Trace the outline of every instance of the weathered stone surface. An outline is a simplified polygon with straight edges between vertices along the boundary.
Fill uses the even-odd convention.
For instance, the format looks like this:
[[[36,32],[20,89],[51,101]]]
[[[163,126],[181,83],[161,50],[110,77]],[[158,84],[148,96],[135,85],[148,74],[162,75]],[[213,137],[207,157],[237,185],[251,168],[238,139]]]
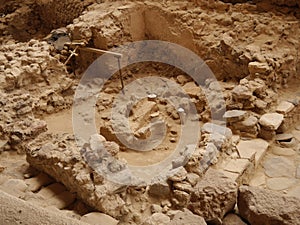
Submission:
[[[275,190],[277,191],[284,190],[290,187],[296,183],[296,179],[292,178],[282,177],[277,177],[275,178],[269,178],[266,183],[267,187],[271,190]]]
[[[33,166],[55,178],[58,181],[64,184],[71,193],[77,193],[77,197],[83,200],[87,204],[111,216],[116,217],[121,216],[121,210],[125,207],[125,203],[115,191],[119,189],[121,186],[116,186],[105,180],[97,173],[83,160],[75,141],[74,136],[66,134],[43,134],[27,147],[27,161]],[[99,162],[100,163],[98,154],[102,153],[96,151],[94,155],[89,155],[91,164],[96,168]],[[33,189],[36,190],[40,184],[39,182],[38,185],[32,185]]]
[[[231,159],[227,165],[225,166],[224,170],[231,172],[236,172],[234,173],[242,174],[250,165],[250,161],[247,159]]]
[[[284,118],[282,114],[276,113],[268,113],[266,114],[265,114],[259,119],[259,123],[266,129],[271,130],[277,130],[283,121]]]
[[[35,225],[39,224],[50,225],[56,224],[75,225],[87,225],[86,223],[67,217],[62,213],[58,212],[54,212],[41,208],[17,198],[0,191],[0,203],[1,201],[0,210],[0,224],[26,224]]]
[[[252,139],[254,140],[240,141],[239,144],[238,142],[237,149],[241,158],[250,159],[255,155],[255,166],[257,166],[266,152],[269,146],[269,144],[267,141],[260,139]]]
[[[180,211],[176,213],[174,217],[168,224],[169,225],[184,225],[182,224],[189,225],[206,225],[206,223],[203,217],[193,214],[192,212],[187,209],[184,209],[184,211]]]
[[[63,209],[67,207],[75,201],[76,195],[73,193],[67,192],[69,191],[65,191],[61,193],[55,196],[54,196],[48,200],[48,204],[52,206],[54,206],[59,209]]]
[[[93,213],[89,213],[82,216],[80,220],[81,221],[91,225],[117,225],[118,223],[119,222],[115,219],[105,214],[98,212],[91,212]]]
[[[243,186],[239,188],[238,202],[238,206],[239,210],[241,216],[251,224],[256,225],[256,224],[273,225],[285,225],[300,224],[300,206],[299,200],[292,197],[288,197],[282,196],[277,193],[265,190],[259,188]]]
[[[294,177],[295,173],[295,167],[294,163],[290,160],[284,157],[276,156],[277,157],[272,157],[265,160],[263,164],[263,166],[265,170],[266,175],[270,177]]]
[[[46,174],[45,173],[41,173],[36,177],[35,177],[25,180],[26,183],[29,187],[29,191],[30,189],[33,193],[34,192],[38,190],[43,186],[47,185],[53,182],[53,179]]]
[[[203,178],[199,181],[194,190],[191,197],[191,201],[188,207],[192,212],[201,216],[207,221],[221,220],[227,212],[233,209],[236,201],[237,191],[237,184],[232,180],[220,172],[211,168],[206,172]]]
[[[296,178],[299,179],[300,179],[300,165],[298,165],[296,172]]]
[[[250,74],[254,74],[253,75],[257,73],[260,74],[265,74],[269,72],[270,70],[270,68],[268,64],[267,63],[255,62],[250,62],[248,65],[248,67]]]
[[[247,112],[242,110],[229,110],[228,112],[227,110],[223,116],[223,118],[227,120],[229,122],[235,122],[240,121],[246,118],[247,114]]]
[[[244,222],[243,222],[241,218],[235,214],[231,213],[227,215],[226,216],[223,221],[223,225],[248,225]]]
[[[25,191],[29,188],[23,180],[15,179],[10,179],[0,185],[0,190],[1,190],[9,194],[19,198],[23,198],[24,196]]]
[[[283,148],[278,146],[274,146],[273,148],[272,146],[272,153],[279,156],[292,156],[296,154],[296,152],[291,148]]]
[[[221,126],[216,124],[210,123],[205,123],[203,126],[201,131],[204,133],[208,133],[210,134],[214,133],[218,133],[225,136],[227,138],[231,138],[232,136],[232,131],[228,128],[225,126]]]
[[[149,190],[149,195],[153,196],[154,197],[165,197],[165,198],[169,196],[170,192],[170,188],[167,182],[159,182],[161,183],[156,183],[152,185],[150,185]]]
[[[170,218],[164,214],[160,213],[155,213],[153,214],[142,223],[142,225],[166,225],[170,222]]]
[[[193,82],[189,82],[187,83],[183,86],[183,90],[184,90],[186,94],[190,95],[192,97],[196,97],[201,94],[201,88],[198,86]]]
[[[177,170],[178,172],[172,176],[168,178],[170,179],[169,180],[177,182],[185,180],[187,176],[187,172],[185,168],[183,167],[179,167]]]
[[[276,111],[277,112],[282,114],[286,114],[293,110],[296,107],[293,104],[287,101],[283,101],[277,106]]]

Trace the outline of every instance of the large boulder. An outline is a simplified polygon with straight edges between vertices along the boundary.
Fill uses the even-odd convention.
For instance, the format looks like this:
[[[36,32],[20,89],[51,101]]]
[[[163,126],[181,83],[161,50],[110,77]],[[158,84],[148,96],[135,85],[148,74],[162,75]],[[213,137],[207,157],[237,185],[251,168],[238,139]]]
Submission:
[[[202,179],[196,185],[194,190],[191,195],[191,199],[188,207],[192,212],[201,216],[208,222],[219,223],[221,224],[220,220],[221,221],[225,214],[233,209],[236,202],[237,192],[237,185],[234,181],[215,169],[210,168],[206,173]]]
[[[238,201],[238,206],[240,215],[252,225],[262,224],[267,225],[291,225],[300,224],[300,204],[299,199],[293,197],[289,197],[281,195],[277,193],[269,191],[255,187],[242,186],[239,188]]]

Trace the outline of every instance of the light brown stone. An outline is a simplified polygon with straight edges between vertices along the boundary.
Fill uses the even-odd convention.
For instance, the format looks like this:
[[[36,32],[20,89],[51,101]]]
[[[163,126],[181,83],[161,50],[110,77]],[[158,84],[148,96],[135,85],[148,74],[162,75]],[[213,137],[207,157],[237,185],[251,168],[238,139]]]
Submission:
[[[300,204],[299,200],[293,197],[289,197],[283,196],[275,192],[269,191],[259,188],[255,187],[241,186],[239,189],[238,202],[238,206],[239,212],[242,218],[243,218],[251,224],[266,224],[273,225],[277,224],[283,225],[300,224]]]
[[[276,111],[277,112],[282,114],[286,114],[292,111],[295,107],[293,104],[287,101],[283,101],[277,106]]]
[[[118,223],[119,222],[115,219],[105,214],[98,212],[91,212],[93,213],[89,213],[82,216],[80,220],[81,221],[91,225],[117,225]]]
[[[262,115],[260,119],[259,118],[259,122],[265,129],[272,130],[277,130],[283,121],[284,118],[282,114],[276,113],[269,113]]]

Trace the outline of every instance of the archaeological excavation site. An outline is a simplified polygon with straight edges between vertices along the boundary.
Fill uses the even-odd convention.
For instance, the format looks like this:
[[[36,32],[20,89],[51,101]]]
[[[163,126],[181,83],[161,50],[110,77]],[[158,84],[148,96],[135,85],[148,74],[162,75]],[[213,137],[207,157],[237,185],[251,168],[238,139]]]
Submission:
[[[292,0],[83,0],[0,0],[0,225],[238,225],[300,225],[300,0]]]

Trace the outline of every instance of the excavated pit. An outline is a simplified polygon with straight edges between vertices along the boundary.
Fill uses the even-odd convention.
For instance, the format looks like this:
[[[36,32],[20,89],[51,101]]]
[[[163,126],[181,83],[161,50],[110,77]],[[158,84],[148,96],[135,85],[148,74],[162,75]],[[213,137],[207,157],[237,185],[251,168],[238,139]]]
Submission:
[[[36,8],[28,8],[29,2],[10,11],[3,7],[5,25],[0,27],[3,34],[0,65],[1,79],[1,115],[4,119],[0,125],[1,151],[0,170],[0,189],[8,192],[11,179],[18,180],[19,187],[9,191],[15,196],[53,211],[58,209],[66,215],[84,221],[84,215],[96,210],[110,216],[111,224],[116,224],[116,218],[122,224],[151,224],[155,221],[160,224],[189,224],[190,218],[210,224],[221,224],[234,210],[238,193],[238,187],[244,184],[299,198],[300,137],[298,124],[300,120],[299,107],[300,96],[299,87],[299,29],[300,24],[296,16],[299,10],[280,6],[269,11],[257,4],[227,4],[220,2],[169,2],[165,3],[151,2],[114,2],[96,3],[87,8],[91,1],[79,1],[77,5],[70,1],[54,4],[45,1],[34,4]],[[134,106],[130,115],[130,124],[136,138],[147,138],[149,134],[147,127],[151,118],[159,116],[167,121],[168,129],[162,144],[151,152],[143,153],[134,151],[124,146],[116,137],[110,122],[110,114],[114,99],[122,91],[118,73],[112,76],[101,91],[95,108],[96,126],[103,139],[92,139],[81,152],[77,147],[73,134],[71,109],[76,88],[83,73],[99,55],[80,50],[72,68],[63,65],[68,55],[68,49],[59,52],[47,43],[28,39],[45,37],[52,29],[67,25],[72,40],[84,41],[88,47],[108,50],[128,42],[144,40],[160,40],[176,43],[189,49],[201,57],[212,70],[222,89],[227,109],[224,117],[227,121],[226,133],[212,134],[208,101],[192,79],[187,74],[171,66],[154,62],[131,65],[122,70],[125,85],[148,76],[160,76],[176,82],[194,101],[200,121],[201,133],[195,150],[186,164],[179,167],[178,172],[167,180],[142,187],[114,184],[96,171],[100,158],[95,152],[95,143],[104,145],[115,158],[125,159],[128,164],[135,166],[144,166],[156,163],[169,156],[181,137],[179,116],[175,108],[162,101],[154,103],[144,98]],[[55,185],[60,181],[58,197],[49,194],[48,186]],[[242,218],[253,224],[247,210],[239,204]],[[205,88],[213,90],[217,83],[207,80]],[[16,19],[20,12],[25,17],[22,27]],[[28,164],[56,179],[46,178]],[[184,222],[176,223],[178,213]],[[217,108],[219,102],[210,101]],[[12,169],[10,163],[21,169]],[[280,170],[272,165],[278,165],[284,169]],[[28,163],[24,162],[25,151]],[[9,152],[18,151],[21,155]],[[102,213],[98,218],[104,219]]]

